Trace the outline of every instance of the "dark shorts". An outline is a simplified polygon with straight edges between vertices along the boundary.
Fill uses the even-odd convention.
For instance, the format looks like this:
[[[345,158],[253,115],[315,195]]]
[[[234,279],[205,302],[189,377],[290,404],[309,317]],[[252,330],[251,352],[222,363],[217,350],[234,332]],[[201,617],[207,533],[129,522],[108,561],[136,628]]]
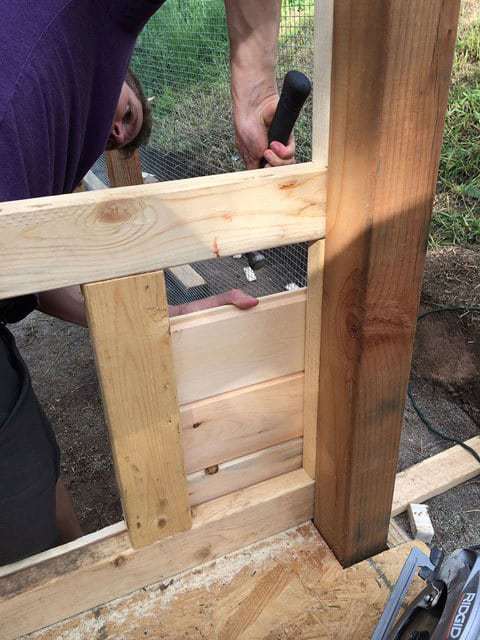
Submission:
[[[13,337],[6,327],[0,324],[0,565],[12,562],[55,546],[59,540],[55,522],[55,490],[59,472],[59,450],[51,427],[40,406],[32,388],[29,373],[16,347]]]

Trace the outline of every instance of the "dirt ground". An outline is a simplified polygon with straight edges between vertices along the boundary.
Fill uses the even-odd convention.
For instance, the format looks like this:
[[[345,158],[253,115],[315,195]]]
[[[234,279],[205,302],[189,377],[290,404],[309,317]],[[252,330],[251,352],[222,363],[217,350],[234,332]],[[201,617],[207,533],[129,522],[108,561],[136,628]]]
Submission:
[[[35,313],[14,328],[18,343],[30,368],[35,389],[54,427],[62,452],[62,473],[73,496],[75,506],[85,533],[90,532],[120,520],[121,512],[92,354],[87,331]],[[418,325],[411,379],[411,390],[417,402],[434,425],[450,436],[465,439],[478,434],[480,425],[480,314],[459,315],[451,312],[440,312],[421,320]],[[429,252],[422,296],[422,310],[428,310],[443,305],[480,305],[480,253],[479,249],[446,248]],[[431,513],[437,536],[436,540],[448,550],[460,545],[479,543],[480,519],[480,477],[430,501]],[[399,463],[399,469],[405,468],[452,445],[427,432],[407,399]],[[242,261],[232,261],[227,268],[241,274],[237,280],[243,284]],[[250,287],[251,293],[270,293],[270,286],[253,283]],[[277,275],[266,273],[261,282],[277,282]],[[171,289],[173,302],[179,293]]]

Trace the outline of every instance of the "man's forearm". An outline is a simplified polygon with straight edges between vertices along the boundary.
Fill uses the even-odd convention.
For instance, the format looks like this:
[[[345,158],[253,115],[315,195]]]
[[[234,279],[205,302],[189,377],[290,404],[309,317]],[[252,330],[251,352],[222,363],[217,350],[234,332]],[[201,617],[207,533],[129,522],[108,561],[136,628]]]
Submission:
[[[78,325],[87,326],[85,306],[83,296],[79,286],[73,286],[60,289],[43,292],[38,295],[38,306],[39,310],[47,314]]]
[[[230,41],[230,51],[232,78],[232,92],[235,104],[240,104],[245,101],[256,102],[277,93],[275,71],[277,55],[277,44],[280,20],[281,4],[280,0],[225,0],[227,19]],[[249,87],[249,94],[244,96],[243,90],[245,86]]]

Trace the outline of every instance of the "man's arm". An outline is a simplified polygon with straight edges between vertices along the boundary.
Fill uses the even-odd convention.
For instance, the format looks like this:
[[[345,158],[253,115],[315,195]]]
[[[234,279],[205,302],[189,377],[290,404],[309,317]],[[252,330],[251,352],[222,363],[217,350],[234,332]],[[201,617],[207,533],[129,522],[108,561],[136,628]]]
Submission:
[[[87,327],[86,309],[83,296],[80,287],[74,286],[43,292],[38,295],[38,309],[47,314],[75,324]],[[169,313],[170,317],[182,315],[223,305],[231,305],[243,310],[251,308],[259,304],[257,299],[237,289],[233,289],[224,293],[211,296],[207,298],[179,305],[169,305]]]
[[[275,141],[268,150],[267,132],[275,111],[278,100],[276,77],[277,47],[281,10],[281,0],[225,0],[225,4],[229,34],[234,118],[237,140],[237,146],[248,169],[258,168],[263,155],[270,165],[275,166],[294,162],[295,145],[292,136],[287,147]]]

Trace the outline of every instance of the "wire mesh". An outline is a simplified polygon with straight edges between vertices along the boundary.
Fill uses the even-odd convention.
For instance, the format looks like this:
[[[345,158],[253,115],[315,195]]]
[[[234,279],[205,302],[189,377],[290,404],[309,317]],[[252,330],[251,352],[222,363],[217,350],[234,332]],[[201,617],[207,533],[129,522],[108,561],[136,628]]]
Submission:
[[[150,144],[140,150],[143,171],[162,181],[244,170],[243,165],[235,147],[232,121],[228,59],[229,49],[223,0],[197,0],[191,4],[179,0],[169,0],[149,22],[139,38],[132,61],[133,69],[142,82],[146,95],[153,98],[153,129]],[[264,251],[267,259],[267,265],[257,273],[256,282],[248,282],[244,272],[247,262],[245,257],[216,259],[192,265],[208,284],[187,290],[172,274],[167,273],[167,290],[170,304],[184,303],[236,287],[256,296],[282,291],[288,286],[306,286],[307,249],[304,244]],[[279,42],[278,79],[279,87],[287,70],[297,69],[312,77],[314,0],[283,0]],[[307,103],[296,125],[297,161],[306,161],[311,159],[311,98]],[[104,162],[101,158],[93,170],[104,182],[108,183]]]

